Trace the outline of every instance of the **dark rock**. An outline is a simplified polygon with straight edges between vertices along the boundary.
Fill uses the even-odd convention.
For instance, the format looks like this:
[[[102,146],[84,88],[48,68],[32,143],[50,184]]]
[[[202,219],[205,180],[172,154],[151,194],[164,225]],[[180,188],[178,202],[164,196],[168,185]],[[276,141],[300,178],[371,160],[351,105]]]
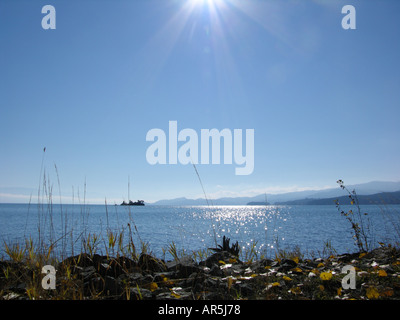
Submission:
[[[103,292],[104,288],[105,281],[104,280],[101,276],[95,276],[97,277],[92,277],[87,281],[84,284],[84,294],[87,296],[94,296],[99,294]]]
[[[392,257],[397,257],[398,253],[396,249],[392,247],[390,247],[383,246],[373,250],[365,255],[365,259],[366,258],[372,259],[380,263],[385,264],[389,262]]]
[[[337,257],[338,262],[341,262],[346,263],[350,262],[355,259],[358,259],[359,257],[359,253],[355,253],[351,254],[349,253],[345,253],[340,255]]]
[[[135,284],[142,283],[143,281],[141,280],[145,278],[144,277],[141,273],[136,273],[136,272],[134,273],[124,274],[118,277],[119,280],[124,281],[128,283]]]
[[[257,261],[256,261],[252,264],[252,268],[255,272],[259,272],[260,273],[265,272],[265,267],[268,266],[272,267],[273,261],[269,259],[262,259]]]
[[[237,257],[226,251],[221,251],[213,254],[204,261],[200,262],[199,265],[206,266],[210,268],[214,265],[217,264],[218,266],[219,262],[219,261],[223,261],[227,263],[230,263],[230,261],[236,261],[236,263],[241,263]]]
[[[171,292],[163,292],[158,294],[157,293],[156,299],[159,300],[178,300],[178,298],[172,295],[171,296]]]
[[[119,282],[114,278],[109,276],[106,276],[104,280],[104,286],[103,290],[106,295],[120,295],[123,291],[123,289]]]
[[[154,277],[150,274],[142,275],[144,274],[138,273],[131,273],[127,274],[124,274],[119,276],[117,280],[123,285],[127,285],[134,286],[138,285],[140,286],[148,284],[154,281]]]
[[[153,297],[153,295],[151,291],[143,288],[135,287],[131,287],[129,291],[129,295],[128,299],[133,300],[145,300],[152,299]]]
[[[103,256],[96,254],[94,254],[92,258],[93,262],[93,265],[99,272],[103,266],[105,269],[108,269],[108,258],[107,256]],[[102,264],[103,264],[105,265],[102,266]]]
[[[188,300],[193,298],[193,293],[190,291],[182,290],[180,290],[176,292],[179,296],[179,299],[182,300]]]
[[[13,292],[16,293],[22,294],[25,293],[28,286],[27,285],[25,282],[21,282],[17,284],[9,287],[8,290]]]
[[[115,261],[124,271],[129,273],[130,272],[138,268],[138,263],[135,261],[129,258],[121,256],[113,260],[115,260]]]
[[[78,255],[66,258],[58,265],[57,269],[62,270],[68,266],[78,266],[84,268],[89,266],[93,266],[93,261],[88,254],[84,253]]]
[[[79,275],[83,278],[84,281],[89,279],[94,276],[95,272],[96,274],[96,270],[93,266],[89,266],[85,268],[80,269]]]
[[[220,280],[218,279],[216,279],[208,277],[204,280],[203,285],[203,289],[206,290],[211,290],[217,288],[219,288],[220,282]]]
[[[118,260],[114,259],[110,259],[108,263],[108,265],[107,274],[111,276],[116,278],[122,274],[127,273],[123,266],[120,264]]]
[[[209,272],[210,275],[214,276],[221,277],[225,276],[225,274],[223,270],[221,270],[221,268],[217,265],[216,264],[212,266]]]
[[[303,270],[306,271],[310,271],[317,267],[318,264],[312,265],[309,264],[309,262],[302,262],[298,264],[298,267]]]
[[[154,273],[154,281],[157,282],[163,282],[165,278],[168,279],[173,279],[178,278],[178,276],[176,272],[172,271],[167,271],[169,272],[158,272]]]
[[[239,283],[236,283],[234,287],[242,297],[249,297],[253,295],[255,291],[254,290],[253,286],[249,283],[243,282]]]
[[[85,267],[75,266],[77,265],[71,265],[73,266],[69,266],[69,269],[72,275],[79,275],[84,271]],[[86,268],[95,268],[92,266],[88,267]]]
[[[154,272],[160,272],[167,271],[167,269],[165,263],[161,260],[151,256],[152,255],[145,254],[141,254],[139,258],[138,265],[140,268],[142,270]]]
[[[103,277],[105,277],[109,271],[110,275],[112,273],[110,269],[110,266],[106,263],[99,263],[96,268],[96,271]]]
[[[387,273],[388,274],[392,274],[396,273],[396,272],[393,267],[389,265],[388,267],[384,269]]]
[[[90,296],[95,296],[101,294],[107,296],[117,296],[122,294],[124,289],[125,288],[121,282],[114,278],[109,276],[102,277],[95,272],[91,277],[87,278],[83,285],[84,287],[84,294]]]
[[[145,274],[144,276],[143,274],[142,282],[143,280],[142,284],[149,284],[154,281],[154,278],[152,274]]]
[[[320,260],[314,260],[316,259],[311,260],[307,259],[308,260],[304,260],[300,265],[307,266],[307,269],[312,269],[317,268],[320,263],[324,261],[322,259]]]
[[[99,259],[99,262],[97,266],[98,268],[98,272],[103,276],[107,276],[105,275],[111,276],[117,278],[122,274],[125,274],[130,272],[136,269],[137,268],[137,264],[132,260],[127,258],[123,258],[119,257],[120,258],[112,258],[108,260],[104,260],[100,261]]]
[[[271,265],[272,268],[278,267],[280,263],[278,262],[280,261],[276,260],[272,262]]]
[[[297,264],[294,260],[290,259],[283,259],[282,261],[281,259],[281,264],[284,265],[290,265],[292,267],[296,267],[297,265]]]
[[[172,261],[166,262],[166,266],[169,272],[170,271],[174,271],[178,272],[178,276],[181,277],[187,277],[193,273],[196,273],[202,271],[202,270],[194,261],[191,257],[185,257]]]
[[[223,270],[226,275],[230,275],[235,276],[244,273],[248,267],[247,265],[243,264],[232,264],[232,266]],[[262,272],[263,272],[266,270],[264,269]],[[253,267],[254,266],[250,267],[253,268]],[[253,270],[252,272],[254,272]]]
[[[193,292],[199,292],[203,290],[204,289],[203,287],[205,282],[209,277],[207,274],[203,273],[195,273],[191,275],[188,280],[188,285],[190,285],[192,289]]]
[[[298,264],[294,261],[290,259],[283,259],[280,264],[278,270],[280,272],[286,272],[296,267],[297,265]]]
[[[206,300],[223,300],[225,299],[225,295],[224,295],[219,292],[210,291],[205,293],[204,298]]]

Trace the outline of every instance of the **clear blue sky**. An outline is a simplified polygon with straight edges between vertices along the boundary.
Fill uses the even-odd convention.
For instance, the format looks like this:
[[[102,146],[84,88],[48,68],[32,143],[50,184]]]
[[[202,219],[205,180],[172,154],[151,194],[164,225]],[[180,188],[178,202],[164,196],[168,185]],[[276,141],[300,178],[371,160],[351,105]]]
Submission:
[[[0,8],[0,202],[15,202],[36,200],[42,161],[56,200],[59,194],[58,179],[53,165],[57,166],[63,202],[79,192],[82,199],[85,181],[88,202],[119,202],[128,198],[127,187],[129,176],[131,198],[149,201],[179,197],[196,198],[202,196],[202,190],[192,165],[150,165],[146,160],[146,150],[152,143],[145,140],[147,132],[155,127],[168,131],[168,121],[178,121],[178,129],[191,128],[200,133],[201,129],[255,129],[254,171],[251,175],[235,176],[235,164],[206,165],[198,164],[197,168],[209,197],[251,195],[334,186],[337,179],[353,184],[377,180],[400,181],[400,0],[332,1],[202,0],[69,1],[65,0],[25,1],[1,0]],[[341,7],[350,3],[356,7],[356,30],[343,30]],[[42,30],[42,6],[52,4],[56,10],[56,30]]]

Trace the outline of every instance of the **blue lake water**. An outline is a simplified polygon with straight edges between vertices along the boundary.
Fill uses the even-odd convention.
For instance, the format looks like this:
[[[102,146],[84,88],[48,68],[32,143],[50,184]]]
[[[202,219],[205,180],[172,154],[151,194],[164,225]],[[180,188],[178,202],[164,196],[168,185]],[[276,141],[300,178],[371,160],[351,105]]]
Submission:
[[[57,248],[67,254],[82,252],[82,239],[94,234],[99,235],[98,252],[104,254],[108,245],[107,232],[111,231],[116,233],[124,231],[123,245],[127,244],[129,239],[128,224],[131,228],[133,241],[138,249],[141,243],[147,243],[149,251],[161,258],[165,258],[164,253],[173,241],[178,249],[190,252],[216,246],[216,240],[219,245],[224,234],[245,249],[255,243],[258,252],[273,256],[277,249],[292,249],[297,247],[304,253],[321,253],[327,241],[339,253],[357,251],[350,223],[340,214],[334,205],[308,206],[163,206],[125,207],[110,205],[74,205],[0,204],[0,256],[4,256],[4,243],[25,243],[25,239],[30,238],[34,241],[56,242]],[[375,246],[378,246],[378,241],[393,244],[400,239],[400,205],[390,205],[382,206],[368,205],[361,207],[362,213],[369,213],[362,217],[366,223],[368,218],[371,228],[369,234]],[[343,206],[343,209],[355,211],[355,207]]]

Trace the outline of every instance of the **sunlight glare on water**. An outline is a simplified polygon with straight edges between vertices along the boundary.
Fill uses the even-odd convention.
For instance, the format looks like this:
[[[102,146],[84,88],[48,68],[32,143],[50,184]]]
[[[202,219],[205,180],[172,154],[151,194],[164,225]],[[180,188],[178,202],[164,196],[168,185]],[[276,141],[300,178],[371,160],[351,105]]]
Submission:
[[[258,242],[257,246],[259,250],[276,247],[276,242],[279,241],[278,232],[284,228],[283,223],[287,221],[287,216],[280,206],[215,206],[211,208],[200,207],[205,211],[198,211],[199,207],[193,207],[192,213],[194,220],[199,219],[203,225],[209,223],[213,228],[206,231],[208,236],[213,236],[219,239],[225,235],[238,242],[244,248]]]

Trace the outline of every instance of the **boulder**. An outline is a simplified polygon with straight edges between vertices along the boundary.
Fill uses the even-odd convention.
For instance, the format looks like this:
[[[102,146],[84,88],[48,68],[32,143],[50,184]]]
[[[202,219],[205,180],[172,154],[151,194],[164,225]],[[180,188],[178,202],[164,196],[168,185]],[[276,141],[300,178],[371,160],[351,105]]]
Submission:
[[[148,300],[153,298],[153,295],[151,291],[143,288],[135,287],[131,287],[129,291],[129,297],[127,297],[128,299],[133,300]]]
[[[345,253],[338,256],[337,257],[338,262],[347,263],[348,263],[355,259],[358,259],[359,255],[359,253],[351,253],[353,254],[347,253]]]
[[[109,276],[106,276],[104,280],[104,285],[103,292],[108,296],[112,295],[115,296],[119,296],[123,292],[123,288],[121,285],[121,283],[114,278]]]
[[[382,264],[386,264],[392,259],[390,258],[395,258],[399,257],[399,251],[392,247],[390,247],[383,246],[378,248],[374,249],[365,256],[365,258],[372,259]]]
[[[296,267],[297,265],[297,263],[291,259],[283,259],[281,262],[281,263],[278,268],[278,271],[281,272],[286,272]]]
[[[265,272],[265,267],[267,266],[272,267],[273,262],[274,262],[273,260],[264,258],[264,259],[259,260],[254,262],[252,266],[253,270],[257,272]]]
[[[219,265],[219,262],[222,261],[226,263],[231,263],[235,260],[235,263],[241,263],[241,262],[237,257],[230,253],[226,251],[221,251],[213,254],[204,261],[200,262],[199,265],[204,266],[208,266],[206,267],[211,268],[215,265]]]
[[[130,272],[138,268],[138,264],[135,260],[122,256],[119,257],[114,259],[122,269],[128,272],[128,271]]]
[[[168,271],[173,271],[178,273],[178,277],[187,277],[193,273],[196,273],[202,271],[202,270],[194,261],[191,257],[187,256],[185,257],[166,262],[166,267]]]
[[[81,254],[69,257],[65,259],[58,265],[57,269],[62,270],[63,270],[68,266],[78,266],[84,268],[89,266],[93,266],[93,261],[91,257],[87,254],[83,253]]]
[[[83,280],[84,281],[86,281],[92,277],[93,277],[96,272],[96,268],[95,270],[94,266],[89,266],[85,268],[82,268],[79,274]]]
[[[218,277],[223,277],[225,276],[225,272],[222,270],[221,269],[218,265],[214,264],[211,268],[209,272],[210,275]]]
[[[167,271],[167,269],[165,263],[161,260],[154,257],[150,255],[142,253],[139,258],[138,265],[141,270],[145,271],[156,272],[160,272]]]

